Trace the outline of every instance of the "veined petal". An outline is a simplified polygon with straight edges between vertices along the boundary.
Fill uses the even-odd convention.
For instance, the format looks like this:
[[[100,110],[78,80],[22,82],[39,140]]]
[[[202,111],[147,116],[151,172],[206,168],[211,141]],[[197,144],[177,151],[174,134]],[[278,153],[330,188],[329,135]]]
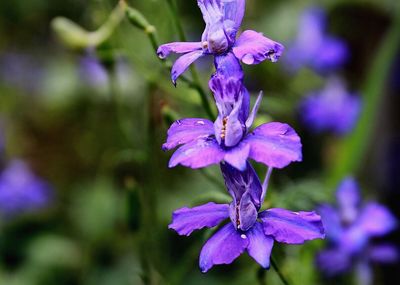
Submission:
[[[224,21],[225,31],[229,36],[229,38],[233,41],[235,40],[236,34],[242,22],[243,16],[244,18],[246,0],[222,0],[223,14]]]
[[[196,169],[196,168],[200,168],[219,163],[223,158],[225,153],[220,147],[215,139],[216,138],[200,138],[200,139],[193,141],[182,146],[175,151],[171,158],[169,163],[169,167],[174,167],[179,164]]]
[[[238,170],[243,171],[246,169],[246,162],[249,155],[250,150],[250,146],[242,143],[237,146],[230,149],[229,151],[225,152],[224,159],[227,162],[231,165],[238,169]]]
[[[248,31],[243,32],[237,40],[233,48],[233,52],[237,58],[241,60],[243,63],[251,65],[253,64],[257,64],[267,59],[273,62],[277,61],[281,55],[284,49],[284,46],[265,37],[260,33],[250,30],[246,30]]]
[[[265,235],[273,236],[275,240],[279,242],[291,244],[301,244],[308,240],[311,240],[325,237],[323,225],[321,219],[321,217],[314,212],[294,212],[277,208],[264,211],[258,215],[262,222]]]
[[[244,236],[242,237],[240,233],[236,231],[232,223],[230,221],[229,223],[216,232],[205,244],[201,250],[199,264],[202,272],[205,273],[215,265],[224,264],[230,264],[245,251],[249,244],[249,240]]]
[[[354,225],[355,227],[359,227],[363,232],[371,236],[381,236],[386,234],[395,229],[397,223],[395,217],[391,214],[387,208],[377,203],[370,202],[361,211],[360,215],[358,219]]]
[[[186,71],[189,66],[195,61],[204,55],[204,52],[201,50],[195,50],[195,51],[187,53],[178,58],[175,62],[172,68],[171,74],[171,78],[174,85],[176,84],[176,81],[179,76]]]
[[[336,209],[329,205],[322,205],[322,206],[318,208],[318,213],[320,214],[325,231],[326,235],[326,237],[334,242],[339,242],[339,240],[343,231],[343,229],[341,225],[341,220],[339,215]]]
[[[302,147],[299,136],[297,134],[289,125],[275,122],[264,124],[255,129],[252,133],[248,134],[242,143],[248,143],[250,146],[250,150],[249,157],[258,162],[266,164],[268,166],[276,168],[282,168],[295,161],[301,161],[302,159],[301,147]]]
[[[262,226],[259,222],[256,222],[252,228],[245,233],[245,234],[249,240],[249,244],[247,250],[250,256],[256,261],[264,268],[270,268],[270,257],[274,242],[273,238],[264,234]]]
[[[358,215],[358,208],[360,201],[360,197],[359,188],[356,181],[352,177],[348,177],[341,182],[336,193],[336,197],[339,205],[342,217],[347,223],[352,223]]]
[[[201,42],[173,42],[171,43],[163,44],[158,48],[157,53],[158,56],[163,59],[167,57],[170,53],[175,53],[179,54],[192,52],[198,50],[202,50],[202,47]]]
[[[188,236],[195,230],[201,229],[205,227],[209,228],[217,226],[221,222],[225,219],[229,217],[229,205],[225,204],[216,204],[211,202],[206,204],[192,208],[185,207],[174,211],[172,218],[172,223],[168,227],[169,229],[173,229],[180,235],[184,235]]]
[[[179,145],[188,143],[202,137],[206,137],[214,134],[214,126],[212,122],[208,120],[199,118],[187,118],[178,120],[172,124],[168,131],[166,143],[163,144],[163,150],[168,150],[174,148]]]
[[[204,21],[205,21],[206,25],[211,25],[217,22],[219,22],[223,20],[223,15],[221,5],[221,0],[197,0],[198,5],[202,13]]]

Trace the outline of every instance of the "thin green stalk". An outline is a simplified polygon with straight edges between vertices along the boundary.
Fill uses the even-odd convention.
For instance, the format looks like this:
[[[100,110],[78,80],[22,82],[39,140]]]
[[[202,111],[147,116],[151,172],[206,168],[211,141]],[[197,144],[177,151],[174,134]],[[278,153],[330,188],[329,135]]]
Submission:
[[[290,284],[280,270],[277,264],[272,256],[271,255],[270,261],[272,266],[278,275],[281,280],[283,284],[287,285],[291,285]]]
[[[190,70],[192,77],[194,83],[195,83],[196,87],[195,89],[197,90],[200,96],[203,107],[208,116],[212,119],[215,117],[211,108],[208,98],[207,93],[206,93],[201,85],[199,76],[195,66],[191,64],[190,69]],[[172,13],[172,17],[178,32],[179,37],[181,41],[185,42],[187,41],[182,24],[180,20],[179,13],[175,0],[167,0],[168,5]]]
[[[343,141],[339,148],[336,161],[332,165],[331,169],[329,169],[328,178],[328,185],[332,188],[345,176],[351,174],[356,173],[365,161],[367,151],[372,141],[371,139],[373,134],[379,106],[383,97],[384,89],[394,59],[400,46],[400,9],[398,8],[396,12],[392,26],[387,33],[370,68],[363,91],[363,109],[357,125],[354,131],[346,138]]]
[[[224,183],[223,183],[215,177],[211,175],[204,169],[200,169],[200,173],[210,182],[215,185],[218,189],[221,189],[224,193],[226,192]]]
[[[131,7],[127,7],[126,12],[127,17],[131,24],[144,31],[148,37],[155,53],[160,45],[157,36],[156,28],[148,22],[146,18],[138,11]],[[189,87],[197,91],[201,99],[202,106],[207,114],[211,119],[214,119],[214,115],[208,100],[207,95],[201,85],[196,69],[192,65],[191,67],[192,81],[183,75],[179,78],[183,81],[188,84]],[[171,61],[164,59],[160,59],[168,70],[171,71],[172,65]],[[181,38],[185,38],[182,27],[180,23],[176,23],[182,30]],[[176,9],[172,10],[176,12]],[[174,5],[171,3],[173,7]]]

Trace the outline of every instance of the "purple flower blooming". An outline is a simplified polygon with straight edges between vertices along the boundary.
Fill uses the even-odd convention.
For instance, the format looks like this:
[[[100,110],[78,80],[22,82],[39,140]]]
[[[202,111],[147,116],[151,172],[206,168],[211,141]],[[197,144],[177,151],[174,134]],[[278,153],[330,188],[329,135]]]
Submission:
[[[290,244],[301,244],[306,241],[324,237],[324,231],[320,217],[315,212],[294,212],[283,209],[275,208],[259,212],[265,196],[266,186],[262,186],[258,177],[251,165],[247,162],[246,170],[242,172],[226,163],[221,163],[221,169],[225,180],[225,184],[233,200],[231,204],[220,204],[210,203],[192,208],[182,208],[175,211],[169,228],[174,230],[180,235],[188,236],[195,230],[214,227],[229,217],[229,222],[221,228],[204,244],[200,254],[199,264],[201,270],[204,274],[215,265],[231,263],[245,251],[264,268],[269,268],[270,262],[270,256],[274,241]]]
[[[321,206],[319,211],[326,231],[327,238],[330,243],[327,249],[323,250],[317,257],[317,262],[322,271],[329,275],[336,275],[347,271],[351,269],[353,265],[362,270],[363,278],[371,274],[364,275],[369,269],[368,262],[373,261],[386,263],[396,261],[398,257],[398,250],[393,246],[388,244],[374,245],[370,243],[371,238],[384,236],[395,228],[397,223],[394,216],[383,206],[377,203],[373,202],[366,203],[363,207],[360,207],[360,195],[357,183],[351,178],[347,178],[342,182],[337,191],[336,195],[339,207],[336,209],[329,205],[325,205]]]
[[[324,11],[319,8],[313,7],[306,10],[303,14],[300,21],[299,28],[296,40],[288,47],[285,60],[287,67],[291,70],[295,71],[304,66],[308,66],[319,72],[324,73],[335,69],[344,64],[348,57],[348,51],[345,43],[341,40],[325,34],[326,22],[326,16]]]
[[[283,52],[284,46],[265,37],[260,33],[250,30],[244,31],[236,40],[236,35],[240,27],[245,11],[245,0],[197,0],[198,5],[201,10],[206,26],[202,36],[201,42],[175,42],[162,45],[159,47],[157,53],[160,58],[165,58],[171,53],[183,54],[174,64],[172,69],[171,76],[174,85],[178,77],[195,61],[199,58],[206,55],[213,55],[217,56],[231,52],[240,60],[246,64],[257,64],[267,59],[275,63]]]
[[[49,203],[51,196],[50,188],[48,184],[37,176],[35,176],[24,162],[19,160],[13,160],[1,174],[0,177],[0,213],[8,217],[14,216],[20,214],[34,211],[44,207]]]
[[[246,166],[246,160],[250,158],[274,168],[282,168],[294,161],[301,161],[302,157],[300,139],[296,133],[289,125],[276,122],[267,123],[260,126],[248,133],[256,115],[262,96],[258,97],[252,112],[249,115],[249,95],[241,80],[240,64],[230,53],[216,61],[217,65],[222,65],[211,78],[209,85],[213,93],[219,113],[218,117],[214,123],[206,119],[190,118],[178,120],[169,128],[167,140],[163,146],[163,150],[169,150],[181,145],[172,156],[169,163],[169,167],[173,167],[179,164],[193,168],[200,168],[219,163],[223,160],[240,170],[244,170]]]
[[[343,135],[351,131],[354,127],[359,117],[361,109],[361,100],[358,95],[349,93],[345,88],[345,85],[343,81],[337,78],[331,78],[328,81],[324,89],[310,94],[309,96],[305,98],[301,104],[300,109],[302,120],[307,127],[316,133],[319,133],[325,131],[330,131],[339,135]]]

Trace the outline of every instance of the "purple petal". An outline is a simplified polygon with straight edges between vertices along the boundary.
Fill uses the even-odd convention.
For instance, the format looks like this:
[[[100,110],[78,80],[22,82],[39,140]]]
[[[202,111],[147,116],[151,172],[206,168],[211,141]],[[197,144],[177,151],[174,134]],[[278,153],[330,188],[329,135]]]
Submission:
[[[204,54],[202,50],[195,50],[197,51],[190,52],[183,55],[176,60],[172,68],[171,75],[172,82],[173,82],[175,86],[177,78],[181,75],[181,74],[185,72],[190,65],[199,58],[203,56]]]
[[[399,250],[396,246],[388,244],[383,244],[385,245],[377,245],[370,248],[369,255],[370,259],[376,262],[383,263],[393,263],[398,261],[399,259]]]
[[[217,226],[221,222],[225,219],[229,217],[229,205],[225,204],[217,204],[210,202],[210,203],[192,208],[182,208],[174,211],[172,218],[172,223],[168,227],[169,229],[173,229],[180,235],[184,235],[188,236],[195,230],[201,229],[205,227],[209,228]]]
[[[221,5],[221,0],[197,0],[197,3],[202,13],[203,17],[204,20],[207,25],[211,25],[216,23],[217,22],[222,21],[223,17],[223,15]]]
[[[194,118],[187,118],[185,119],[178,120],[172,124],[168,131],[167,140],[163,145],[163,150],[168,150],[174,148],[179,145],[188,143],[202,137],[207,137],[214,134],[214,126],[212,122],[208,120],[204,119]]]
[[[321,42],[319,47],[318,52],[315,56],[311,58],[311,64],[314,69],[320,72],[324,72],[333,70],[343,65],[349,57],[349,53],[346,45],[342,40],[331,37],[325,37]]]
[[[324,238],[324,230],[321,217],[314,212],[294,212],[283,209],[276,208],[274,209],[270,209],[260,213],[259,217],[261,218],[263,225],[265,235],[273,236],[276,241],[291,244],[301,244],[308,240],[311,240],[319,238]]]
[[[242,237],[240,233],[236,231],[232,223],[230,222],[218,231],[206,242],[201,251],[200,256],[199,264],[202,272],[205,273],[206,272],[215,265],[224,264],[229,264],[231,263],[244,252],[247,247],[248,247],[249,241],[245,236]]]
[[[256,101],[253,107],[252,111],[247,119],[245,124],[247,129],[250,129],[253,123],[258,111],[260,105],[262,100],[263,94],[263,92],[261,91],[258,96]]]
[[[330,249],[320,252],[317,257],[317,264],[320,269],[327,275],[332,276],[346,271],[350,269],[351,265],[351,257],[348,253],[337,248],[333,248],[335,249]]]
[[[238,30],[239,29],[243,19],[245,11],[245,7],[246,1],[244,0],[222,0],[223,4],[224,24],[224,26],[226,34],[228,34],[231,41],[234,41]]]
[[[348,223],[352,223],[355,219],[358,214],[358,208],[360,201],[360,197],[359,188],[355,180],[349,177],[343,180],[339,186],[336,195],[337,200],[341,211],[342,219]]]
[[[257,219],[258,213],[257,209],[251,198],[252,198],[250,192],[245,192],[239,201],[234,200],[230,205],[230,217],[232,222],[236,227],[236,228],[241,230],[246,231],[252,227],[255,223]]]
[[[250,256],[255,260],[264,268],[269,268],[270,264],[270,257],[274,242],[273,238],[266,236],[263,231],[262,225],[258,222],[249,230],[245,234],[249,240],[249,244],[247,250]]]
[[[233,52],[237,58],[241,60],[243,63],[251,65],[252,64],[257,64],[267,59],[273,62],[276,62],[282,54],[284,47],[280,44],[269,39],[265,37],[260,33],[250,30],[246,30],[248,31],[243,32],[237,40],[233,48]]]
[[[249,156],[256,161],[275,168],[282,168],[294,161],[301,161],[302,159],[301,147],[302,147],[299,136],[296,133],[289,125],[275,122],[264,124],[258,127],[244,139],[242,143],[246,143],[250,145],[250,152]]]
[[[395,229],[397,223],[395,217],[391,214],[387,208],[377,203],[370,202],[361,211],[360,215],[354,226],[356,226],[363,230],[365,233],[371,236],[382,236],[386,234]]]
[[[224,160],[236,168],[241,171],[244,171],[246,168],[246,162],[249,155],[250,149],[249,145],[244,144],[240,144],[226,152],[224,156]]]
[[[319,207],[318,212],[320,214],[327,238],[335,242],[338,242],[342,233],[343,230],[341,224],[341,220],[339,215],[336,209],[335,209],[329,205],[321,205],[323,206]]]
[[[187,167],[196,168],[200,168],[219,163],[224,157],[224,151],[220,147],[215,139],[216,138],[202,138],[191,142],[184,145],[177,149],[171,158],[169,163],[169,167],[174,167],[179,164]]]
[[[202,47],[201,42],[172,42],[174,43],[170,43],[162,45],[158,48],[157,53],[158,56],[163,59],[167,57],[170,53],[175,53],[179,54],[192,52],[198,50],[202,50]]]

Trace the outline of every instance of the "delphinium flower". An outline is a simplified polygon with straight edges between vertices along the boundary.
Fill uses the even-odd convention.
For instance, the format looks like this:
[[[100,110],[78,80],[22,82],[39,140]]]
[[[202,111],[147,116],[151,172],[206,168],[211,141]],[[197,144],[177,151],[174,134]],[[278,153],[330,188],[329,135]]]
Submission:
[[[372,238],[381,237],[395,229],[397,223],[395,218],[386,207],[375,202],[369,202],[361,206],[359,188],[356,182],[353,178],[346,178],[340,185],[336,194],[338,205],[337,209],[329,205],[322,205],[319,210],[326,232],[326,236],[329,243],[328,247],[319,254],[317,258],[317,263],[323,272],[330,276],[350,271],[354,267],[361,271],[362,284],[369,284],[373,280],[368,280],[371,276],[370,262],[376,262],[389,263],[398,260],[398,249],[392,245],[388,244],[377,244],[372,242]]]
[[[219,56],[231,52],[240,60],[246,64],[257,64],[267,59],[275,63],[281,55],[284,46],[265,37],[260,33],[250,30],[245,30],[236,40],[236,36],[241,24],[245,10],[245,0],[198,0],[197,3],[203,15],[206,26],[200,42],[175,42],[162,45],[159,47],[157,53],[160,58],[165,58],[171,53],[184,54],[174,62],[171,74],[174,85],[178,77],[195,61],[202,56],[209,55]]]
[[[195,230],[214,227],[229,218],[228,223],[221,227],[204,245],[200,254],[199,265],[202,272],[206,272],[215,265],[231,263],[245,251],[264,268],[269,268],[271,251],[275,241],[288,244],[301,244],[306,241],[324,237],[324,231],[320,216],[313,212],[294,212],[284,209],[274,208],[259,212],[262,206],[266,190],[266,183],[262,186],[258,177],[251,165],[247,163],[246,170],[242,172],[226,163],[221,163],[221,168],[227,189],[232,197],[232,201],[229,205],[210,203],[192,208],[182,208],[175,211],[169,228],[174,230],[180,235],[188,236]]]
[[[305,10],[300,20],[298,33],[295,41],[288,45],[285,58],[285,62],[289,70],[295,71],[302,67],[307,66],[315,70],[315,71],[325,73],[333,70],[343,65],[348,57],[348,51],[346,45],[342,40],[326,34],[326,17],[325,13],[321,8],[313,7]]]
[[[12,160],[0,175],[0,213],[6,217],[12,217],[21,214],[38,210],[48,205],[51,198],[51,189],[48,183],[35,175],[31,170],[26,163],[20,160]]]
[[[209,83],[210,88],[213,92],[219,114],[215,122],[198,118],[187,118],[176,121],[169,129],[167,140],[163,146],[163,150],[170,150],[181,144],[170,159],[169,166],[173,167],[179,164],[193,168],[200,168],[219,163],[223,160],[241,170],[245,170],[247,157],[275,168],[282,168],[294,161],[302,161],[300,138],[288,124],[274,122],[263,124],[249,132],[262,97],[261,93],[251,113],[249,111],[249,94],[240,79],[242,75],[239,62],[230,53],[216,60],[225,62],[217,63],[217,71],[212,77]]]
[[[303,123],[312,131],[316,133],[320,133],[325,131],[329,131],[339,135],[343,135],[351,131],[354,127],[358,119],[361,109],[361,99],[357,94],[353,94],[347,91],[344,83],[340,78],[333,77],[328,80],[323,90],[313,92],[304,99],[300,107],[300,113]]]

